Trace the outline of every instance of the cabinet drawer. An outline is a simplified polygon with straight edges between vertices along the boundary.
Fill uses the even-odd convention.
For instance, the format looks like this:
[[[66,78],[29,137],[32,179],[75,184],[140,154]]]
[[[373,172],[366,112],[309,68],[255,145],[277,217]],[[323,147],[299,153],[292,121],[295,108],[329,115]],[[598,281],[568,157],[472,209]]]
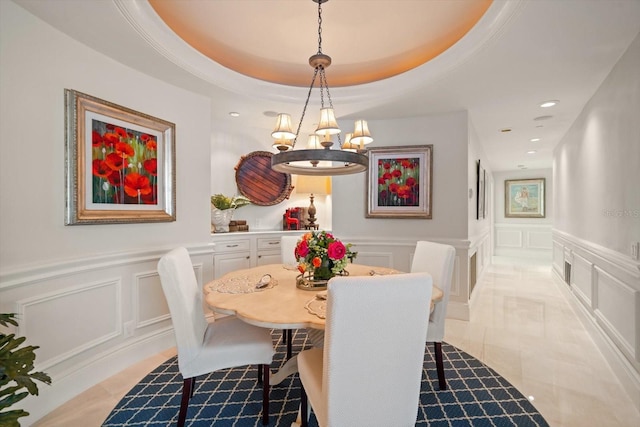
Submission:
[[[280,237],[276,237],[274,238],[258,238],[258,250],[280,249],[281,245],[280,241]]]
[[[231,241],[217,242],[215,244],[215,253],[224,253],[242,251],[250,251],[250,240],[229,240]]]

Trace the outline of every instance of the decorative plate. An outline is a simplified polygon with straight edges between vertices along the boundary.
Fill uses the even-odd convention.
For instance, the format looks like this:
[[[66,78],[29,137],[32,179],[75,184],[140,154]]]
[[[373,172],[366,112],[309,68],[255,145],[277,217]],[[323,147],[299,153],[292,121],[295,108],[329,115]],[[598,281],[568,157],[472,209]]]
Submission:
[[[283,173],[275,171],[271,168],[271,161],[272,153],[264,151],[256,151],[243,156],[235,167],[236,173],[236,182],[240,193],[256,205],[267,206],[278,204],[289,197],[292,190],[290,174]]]

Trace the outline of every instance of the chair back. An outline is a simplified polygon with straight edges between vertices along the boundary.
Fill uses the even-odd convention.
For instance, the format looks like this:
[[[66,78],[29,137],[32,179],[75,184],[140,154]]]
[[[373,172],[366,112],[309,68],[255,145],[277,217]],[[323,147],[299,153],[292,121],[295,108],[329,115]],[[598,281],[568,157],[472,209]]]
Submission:
[[[323,393],[326,393],[327,421],[320,425],[350,426],[360,425],[375,426],[414,426],[417,415],[424,357],[424,338],[427,331],[432,282],[428,273],[379,276],[349,277],[335,277],[329,282],[323,363]]]
[[[283,264],[292,266],[297,265],[297,261],[294,253],[297,243],[301,236],[281,236],[281,256]]]
[[[431,275],[434,285],[443,291],[443,299],[436,304],[429,320],[430,323],[427,338],[427,342],[441,342],[444,337],[444,327],[452,280],[455,257],[455,248],[449,245],[426,241],[418,241],[416,247],[413,258],[411,269],[411,273],[427,272]]]
[[[202,303],[202,293],[198,285],[189,254],[185,248],[179,247],[162,256],[158,264],[158,272],[161,280],[161,284],[168,304],[175,333],[178,355],[179,370],[184,373],[184,367],[188,366],[191,361],[195,360],[202,346],[208,323],[204,315]]]

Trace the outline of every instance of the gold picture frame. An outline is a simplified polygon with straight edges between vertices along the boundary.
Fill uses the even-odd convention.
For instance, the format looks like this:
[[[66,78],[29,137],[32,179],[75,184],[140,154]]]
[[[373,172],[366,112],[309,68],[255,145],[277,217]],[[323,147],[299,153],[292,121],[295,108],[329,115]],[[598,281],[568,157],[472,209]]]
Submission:
[[[71,89],[65,89],[65,148],[66,202],[65,225],[155,222],[176,221],[175,170],[175,124],[115,104]]]
[[[433,145],[417,146],[379,147],[368,150],[369,164],[367,175],[367,205],[366,218],[413,218],[432,219],[432,193]]]
[[[505,180],[505,218],[545,218],[545,178],[536,178],[533,179]]]

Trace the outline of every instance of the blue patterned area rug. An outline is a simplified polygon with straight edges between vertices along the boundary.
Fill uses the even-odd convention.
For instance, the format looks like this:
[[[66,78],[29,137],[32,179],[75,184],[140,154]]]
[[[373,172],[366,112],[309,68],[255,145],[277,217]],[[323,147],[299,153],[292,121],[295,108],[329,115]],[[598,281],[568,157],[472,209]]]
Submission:
[[[491,427],[524,427],[535,426],[548,427],[547,423],[529,401],[501,376],[478,360],[453,346],[443,343],[444,364],[448,388],[444,391],[439,391],[435,364],[431,344],[427,345],[425,356],[422,387],[416,426],[445,427]],[[195,392],[189,404],[186,426],[261,426],[261,385],[257,384],[257,368],[252,366],[219,371],[197,379]],[[182,378],[178,371],[177,358],[173,357],[151,372],[126,395],[113,410],[104,423],[103,427],[130,426],[172,426],[176,424],[181,395]],[[270,394],[270,426],[289,426],[297,417],[300,392],[299,376],[295,375],[272,387]],[[273,336],[277,341],[272,371],[285,362],[285,349],[279,331],[273,331]],[[310,346],[304,330],[294,331],[293,348],[294,354]],[[312,412],[310,426],[317,427],[317,422]]]

